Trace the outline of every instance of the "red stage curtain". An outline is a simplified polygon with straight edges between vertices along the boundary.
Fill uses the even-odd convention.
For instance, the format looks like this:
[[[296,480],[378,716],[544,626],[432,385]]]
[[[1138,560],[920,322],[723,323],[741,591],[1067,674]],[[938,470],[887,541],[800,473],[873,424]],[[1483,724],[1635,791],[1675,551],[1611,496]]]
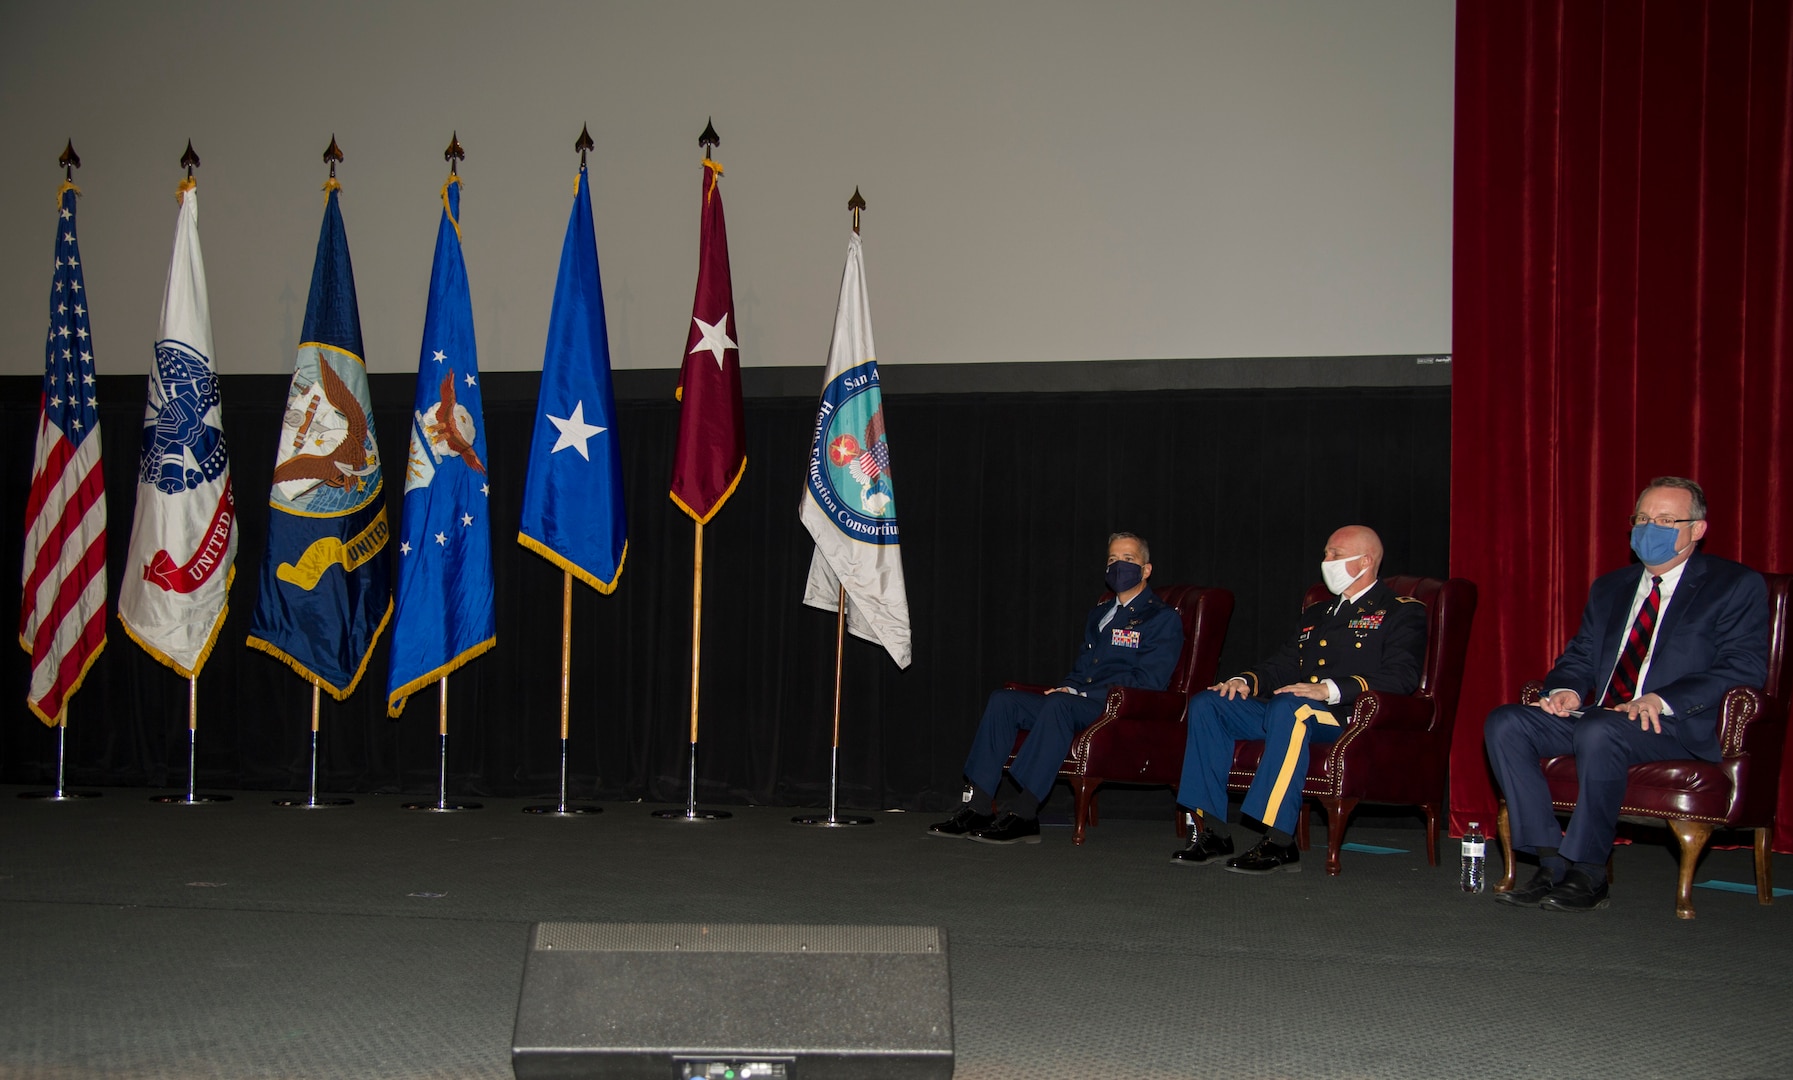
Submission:
[[[1656,474],[1688,475],[1705,485],[1711,510],[1705,550],[1768,571],[1793,572],[1793,383],[1788,374],[1790,177],[1793,170],[1793,37],[1787,0],[1697,3],[1684,0],[1459,0],[1457,30],[1451,537],[1453,573],[1478,582],[1481,597],[1453,746],[1451,827],[1493,821],[1495,801],[1482,743],[1483,718],[1528,679],[1542,677],[1573,631],[1592,578],[1629,560],[1627,518],[1636,493]],[[1793,758],[1782,784],[1781,822],[1793,822]],[[1776,846],[1793,851],[1793,826],[1781,830]]]

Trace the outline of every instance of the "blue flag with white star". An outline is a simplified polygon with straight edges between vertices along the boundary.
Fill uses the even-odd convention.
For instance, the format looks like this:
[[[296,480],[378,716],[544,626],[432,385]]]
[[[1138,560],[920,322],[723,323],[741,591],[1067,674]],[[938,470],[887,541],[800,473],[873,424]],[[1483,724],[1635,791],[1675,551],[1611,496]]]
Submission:
[[[388,551],[389,530],[382,467],[374,427],[353,273],[339,201],[339,184],[329,181],[307,307],[273,472],[267,542],[258,596],[247,643],[278,658],[341,701],[354,691],[391,612],[391,581]]]
[[[603,593],[614,591],[626,556],[627,535],[620,452],[617,439],[610,362],[587,170],[581,166],[568,222],[549,325],[518,542]]]
[[[452,175],[442,189],[443,207],[431,275],[411,427],[398,550],[398,573],[388,686],[388,715],[399,717],[408,696],[452,672],[495,645],[494,583],[488,519],[487,449],[469,289],[460,236],[460,180]]]

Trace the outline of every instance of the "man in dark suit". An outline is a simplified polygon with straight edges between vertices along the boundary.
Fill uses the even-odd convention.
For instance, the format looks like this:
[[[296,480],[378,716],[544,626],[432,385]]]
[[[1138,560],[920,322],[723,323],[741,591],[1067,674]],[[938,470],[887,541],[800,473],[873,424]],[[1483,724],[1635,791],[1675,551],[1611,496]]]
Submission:
[[[994,844],[1039,843],[1038,807],[1048,794],[1074,737],[1103,714],[1108,687],[1116,685],[1165,690],[1180,656],[1184,638],[1181,616],[1152,593],[1146,583],[1151,573],[1149,547],[1141,537],[1119,531],[1109,538],[1105,582],[1114,599],[1097,604],[1086,619],[1083,646],[1069,674],[1055,687],[1043,694],[1001,689],[991,695],[963,770],[968,783],[963,806],[948,820],[929,826],[929,834]],[[1008,769],[1013,794],[1004,798],[1000,817],[994,803],[1006,761],[1020,731],[1030,732]]]
[[[1293,635],[1279,651],[1255,667],[1192,697],[1187,714],[1188,737],[1177,801],[1197,814],[1189,845],[1172,856],[1182,865],[1216,865],[1225,857],[1228,871],[1250,874],[1300,870],[1294,837],[1311,742],[1339,740],[1358,695],[1372,689],[1407,695],[1418,687],[1428,621],[1423,603],[1400,595],[1377,579],[1384,552],[1378,534],[1365,526],[1345,526],[1329,537],[1320,566],[1326,585],[1336,597],[1303,609]],[[1265,752],[1241,808],[1243,816],[1261,822],[1265,835],[1253,848],[1236,858],[1227,822],[1227,779],[1237,739],[1264,739]]]
[[[1580,913],[1608,906],[1606,871],[1630,764],[1669,759],[1720,760],[1716,726],[1724,693],[1733,685],[1761,686],[1766,674],[1768,615],[1765,582],[1755,570],[1696,550],[1707,530],[1705,494],[1697,483],[1677,476],[1653,479],[1633,506],[1631,545],[1641,564],[1603,575],[1592,584],[1578,631],[1543,682],[1545,695],[1535,706],[1503,705],[1488,716],[1484,744],[1507,805],[1514,849],[1538,855],[1539,869],[1527,885],[1496,897],[1506,904]],[[1577,805],[1566,832],[1558,825],[1539,759],[1573,753],[1579,782]]]

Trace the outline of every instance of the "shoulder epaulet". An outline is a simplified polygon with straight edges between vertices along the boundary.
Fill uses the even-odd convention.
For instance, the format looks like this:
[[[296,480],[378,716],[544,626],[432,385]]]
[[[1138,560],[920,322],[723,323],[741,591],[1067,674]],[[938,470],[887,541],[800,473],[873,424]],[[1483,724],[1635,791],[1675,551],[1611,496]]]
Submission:
[[[1412,596],[1399,596],[1397,598],[1400,603],[1418,603],[1423,605],[1424,601]]]

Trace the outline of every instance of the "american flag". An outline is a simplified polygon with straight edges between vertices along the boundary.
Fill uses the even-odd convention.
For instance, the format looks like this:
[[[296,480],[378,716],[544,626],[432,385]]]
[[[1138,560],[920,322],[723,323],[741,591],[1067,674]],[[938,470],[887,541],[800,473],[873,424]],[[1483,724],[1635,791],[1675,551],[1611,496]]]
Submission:
[[[22,581],[24,587],[19,641],[33,660],[27,705],[47,724],[58,725],[68,697],[76,690],[106,641],[106,519],[92,341],[76,231],[76,188],[63,184],[54,250],[54,268],[41,409],[26,520]]]

